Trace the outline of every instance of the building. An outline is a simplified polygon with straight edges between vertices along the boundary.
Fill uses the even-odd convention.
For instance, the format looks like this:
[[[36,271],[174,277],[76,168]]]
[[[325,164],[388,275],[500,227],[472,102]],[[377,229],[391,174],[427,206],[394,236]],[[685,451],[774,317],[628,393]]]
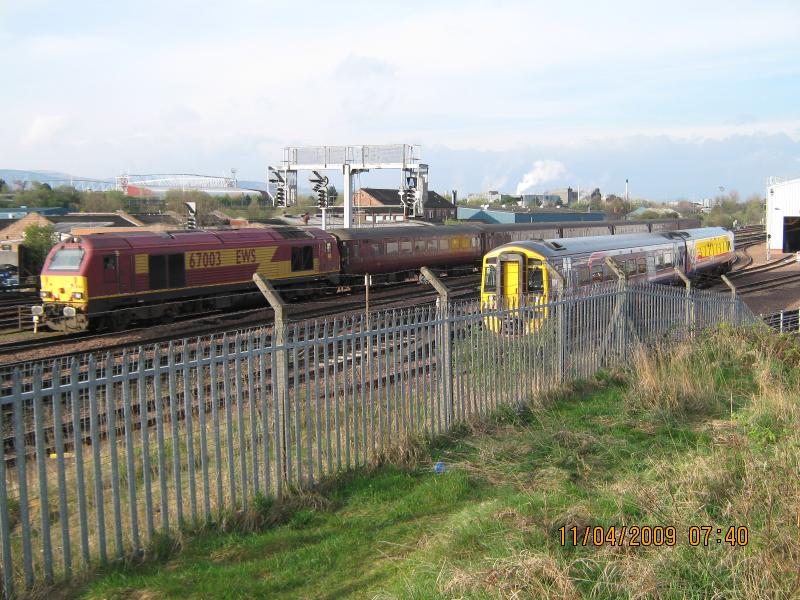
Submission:
[[[522,197],[521,205],[528,207],[534,207],[538,206],[543,207],[556,207],[563,204],[561,197],[557,194],[543,193],[541,194],[522,194],[521,199]]]
[[[771,177],[768,181],[766,199],[766,230],[769,249],[778,252],[800,252],[800,178],[789,180],[778,177]]]
[[[605,217],[604,212],[581,212],[557,209],[553,210],[515,210],[479,209],[464,207],[459,207],[457,212],[459,220],[475,221],[487,223],[501,223],[505,224],[520,223],[578,221],[602,221]]]
[[[548,195],[552,195],[557,196],[561,201],[561,206],[568,206],[577,202],[578,200],[578,193],[570,187],[568,187],[565,189],[550,191]]]
[[[353,207],[354,213],[359,211],[369,218],[372,208],[382,208],[383,220],[395,221],[394,216],[399,213],[402,219],[403,206],[397,189],[361,188],[353,194]],[[424,213],[421,218],[427,221],[436,222],[441,222],[447,219],[455,219],[457,215],[456,206],[434,191],[428,190],[427,199],[423,200],[423,209]]]

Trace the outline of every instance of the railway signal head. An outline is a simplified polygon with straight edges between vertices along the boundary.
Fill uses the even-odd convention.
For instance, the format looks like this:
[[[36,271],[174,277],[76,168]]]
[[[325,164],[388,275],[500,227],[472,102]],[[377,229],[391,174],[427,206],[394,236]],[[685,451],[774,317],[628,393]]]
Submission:
[[[286,207],[286,194],[285,187],[280,186],[276,189],[275,202],[276,206],[281,207]]]

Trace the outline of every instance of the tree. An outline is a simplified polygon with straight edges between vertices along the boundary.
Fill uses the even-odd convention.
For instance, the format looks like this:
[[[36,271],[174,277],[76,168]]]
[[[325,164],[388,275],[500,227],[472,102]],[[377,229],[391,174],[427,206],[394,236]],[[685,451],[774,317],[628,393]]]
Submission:
[[[211,213],[219,209],[219,203],[210,195],[204,192],[193,190],[189,191],[171,190],[166,194],[165,200],[166,208],[182,216],[188,215],[184,202],[195,202],[196,207],[197,223],[199,227],[211,225],[213,220]]]
[[[0,178],[0,193],[3,193],[8,192],[8,186],[5,181],[4,179]]]
[[[114,212],[122,209],[123,201],[121,192],[85,192],[81,200],[81,208],[82,212]]]
[[[24,265],[27,271],[32,274],[38,274],[42,269],[46,256],[56,241],[56,232],[52,226],[29,225],[24,231],[24,240],[22,244],[25,248],[26,261]]]

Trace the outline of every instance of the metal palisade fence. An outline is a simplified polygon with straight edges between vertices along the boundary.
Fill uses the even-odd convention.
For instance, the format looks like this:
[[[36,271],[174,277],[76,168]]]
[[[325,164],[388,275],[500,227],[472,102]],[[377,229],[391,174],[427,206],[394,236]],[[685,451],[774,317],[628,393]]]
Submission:
[[[182,340],[102,355],[85,355],[17,367],[4,378],[0,399],[0,472],[0,552],[5,596],[38,584],[68,579],[75,573],[141,551],[158,534],[217,520],[228,511],[245,509],[257,493],[278,498],[296,488],[312,486],[323,478],[372,461],[410,436],[437,434],[456,422],[492,412],[497,406],[524,403],[536,394],[626,360],[632,346],[691,335],[692,330],[723,322],[740,323],[755,319],[746,307],[731,295],[610,282],[543,304],[516,309],[484,308],[475,301],[289,324],[281,336],[266,328],[232,336]]]

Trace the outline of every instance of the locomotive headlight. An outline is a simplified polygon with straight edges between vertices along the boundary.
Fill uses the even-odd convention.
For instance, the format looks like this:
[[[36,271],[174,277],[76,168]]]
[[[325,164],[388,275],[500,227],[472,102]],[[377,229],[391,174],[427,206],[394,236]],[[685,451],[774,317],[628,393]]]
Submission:
[[[72,294],[72,298],[78,300],[83,299],[83,293],[81,292],[73,292]]]
[[[68,306],[63,309],[63,313],[65,317],[71,318],[76,316],[76,311],[74,307],[72,307]]]

